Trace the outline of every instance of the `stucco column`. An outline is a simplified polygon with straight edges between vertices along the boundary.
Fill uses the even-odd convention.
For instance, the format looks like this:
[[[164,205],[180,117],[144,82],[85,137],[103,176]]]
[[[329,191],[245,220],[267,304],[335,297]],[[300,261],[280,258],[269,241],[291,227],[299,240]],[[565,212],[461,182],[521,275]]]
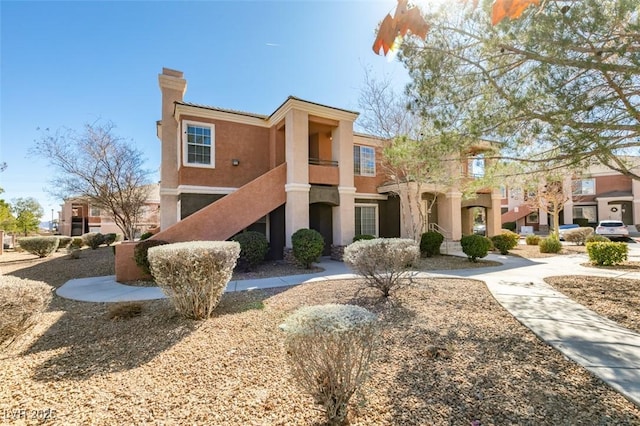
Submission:
[[[353,122],[346,120],[340,120],[338,126],[332,130],[332,160],[337,161],[339,166],[339,183],[338,190],[340,198],[340,205],[332,208],[333,220],[333,245],[347,245],[351,243],[355,234],[355,197],[356,189],[354,183],[353,148]]]
[[[486,236],[492,236],[500,234],[502,228],[501,215],[501,202],[502,198],[499,191],[492,191],[491,196],[491,208],[486,210]]]
[[[291,235],[299,229],[309,227],[309,193],[310,192],[308,162],[309,153],[308,112],[292,109],[285,115],[285,157],[287,164],[287,177],[285,187],[286,196],[285,213],[285,224],[286,246],[292,248]]]
[[[445,194],[445,217],[441,220],[439,214],[439,220],[444,224],[444,228],[450,230],[452,241],[459,241],[462,236],[462,215],[461,211],[462,207],[462,192],[449,192]]]
[[[355,199],[356,187],[338,187],[338,191],[340,196],[340,205],[332,208],[333,230],[333,244],[337,246],[345,246],[351,243],[355,234]]]
[[[573,180],[571,174],[565,177],[563,184],[563,192],[566,194],[570,194],[567,201],[563,204],[563,217],[564,223],[560,223],[560,225],[565,224],[573,224],[574,217],[573,214],[573,206],[574,202],[573,197]]]
[[[160,192],[161,196],[160,223],[161,231],[178,221],[177,208],[178,197],[177,190],[179,183],[178,171],[180,159],[179,155],[181,140],[178,130],[178,123],[174,116],[175,102],[183,100],[187,84],[182,72],[164,68],[158,78],[162,96],[162,118],[159,124],[158,135],[161,141]]]

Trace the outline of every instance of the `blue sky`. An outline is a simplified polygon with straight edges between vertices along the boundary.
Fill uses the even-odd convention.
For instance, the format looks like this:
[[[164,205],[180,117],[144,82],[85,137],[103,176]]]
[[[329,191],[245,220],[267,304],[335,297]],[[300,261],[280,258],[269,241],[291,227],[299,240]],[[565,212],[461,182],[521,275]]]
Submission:
[[[46,213],[42,220],[50,220],[51,209],[59,210],[60,201],[45,192],[53,170],[48,168],[46,159],[29,157],[28,152],[41,133],[36,128],[79,128],[98,119],[111,121],[117,125],[116,134],[127,139],[145,154],[147,168],[157,171],[160,161],[160,146],[155,134],[155,123],[160,117],[160,95],[157,78],[163,66],[183,71],[188,83],[185,101],[263,114],[270,114],[290,95],[336,107],[358,110],[358,97],[367,67],[375,77],[390,76],[400,89],[407,80],[407,74],[400,64],[375,55],[371,49],[377,23],[396,6],[396,0],[364,1],[262,1],[256,2],[180,1],[41,2],[0,0],[0,161],[9,165],[0,175],[0,185],[5,191],[0,197],[10,202],[15,198],[33,196],[42,204]]]

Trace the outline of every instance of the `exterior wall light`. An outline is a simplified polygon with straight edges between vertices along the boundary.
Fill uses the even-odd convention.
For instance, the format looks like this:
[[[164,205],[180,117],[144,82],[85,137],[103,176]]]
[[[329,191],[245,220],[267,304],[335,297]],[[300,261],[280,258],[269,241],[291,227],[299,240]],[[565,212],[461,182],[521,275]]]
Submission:
[[[232,165],[234,166],[238,166],[239,164],[239,160],[237,159],[232,159]]]

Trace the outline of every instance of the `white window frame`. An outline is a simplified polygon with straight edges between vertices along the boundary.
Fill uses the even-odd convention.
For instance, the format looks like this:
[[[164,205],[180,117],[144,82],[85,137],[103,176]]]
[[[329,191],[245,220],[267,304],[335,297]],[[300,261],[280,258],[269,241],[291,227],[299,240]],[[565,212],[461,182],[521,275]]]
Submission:
[[[573,195],[578,196],[596,195],[596,182],[595,178],[583,178],[579,179],[575,179],[573,182]],[[593,183],[592,188],[593,186],[593,191],[589,193],[587,193],[583,192],[583,184],[581,184],[585,181],[592,181]],[[579,183],[579,187],[578,189],[578,185]]]
[[[379,236],[379,208],[378,204],[372,203],[356,203],[354,207],[359,208],[357,207],[364,208],[374,208],[374,221],[375,231],[374,236],[377,237]],[[354,226],[355,224],[355,213],[358,209],[354,209]],[[362,225],[362,219],[361,217],[360,222]],[[361,229],[359,230],[353,230],[356,231],[361,231]],[[356,235],[358,235],[357,232]]]
[[[215,124],[188,120],[182,120],[182,154],[183,158],[182,165],[186,167],[207,168],[215,168]],[[210,160],[210,164],[202,163],[190,163],[188,160],[188,145],[187,132],[188,126],[192,126],[210,129],[211,147]]]
[[[101,209],[95,206],[91,206],[90,208],[90,212],[89,216],[94,217],[100,217],[101,215]],[[97,212],[99,214],[94,214]]]
[[[363,145],[353,145],[355,149],[359,149],[359,160],[360,158],[359,167],[359,171],[356,171],[355,162],[355,151],[354,154],[354,175],[363,176],[376,177],[376,155],[375,148],[371,146]],[[363,148],[366,148],[367,150],[371,150],[373,163],[372,171],[365,171],[365,157],[363,154]]]

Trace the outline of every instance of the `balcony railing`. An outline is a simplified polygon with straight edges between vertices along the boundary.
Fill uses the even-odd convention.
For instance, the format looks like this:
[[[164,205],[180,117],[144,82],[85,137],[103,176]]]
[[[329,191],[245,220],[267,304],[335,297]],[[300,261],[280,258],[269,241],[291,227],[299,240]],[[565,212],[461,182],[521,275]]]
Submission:
[[[329,166],[334,167],[338,167],[338,161],[329,160],[325,160],[317,158],[309,158],[308,162],[310,165]]]

